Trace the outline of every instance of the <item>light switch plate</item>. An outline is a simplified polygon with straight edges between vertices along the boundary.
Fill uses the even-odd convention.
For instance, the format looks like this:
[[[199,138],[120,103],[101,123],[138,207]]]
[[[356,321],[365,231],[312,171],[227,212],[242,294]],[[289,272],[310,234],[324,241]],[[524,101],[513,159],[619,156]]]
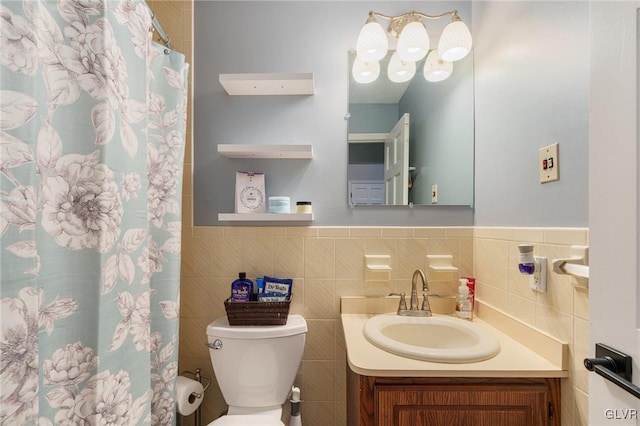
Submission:
[[[540,183],[546,183],[559,180],[559,143],[556,143],[539,149],[539,161],[538,165],[539,169]]]
[[[437,184],[433,184],[435,185],[432,185],[432,204],[434,204],[438,202],[438,193]]]

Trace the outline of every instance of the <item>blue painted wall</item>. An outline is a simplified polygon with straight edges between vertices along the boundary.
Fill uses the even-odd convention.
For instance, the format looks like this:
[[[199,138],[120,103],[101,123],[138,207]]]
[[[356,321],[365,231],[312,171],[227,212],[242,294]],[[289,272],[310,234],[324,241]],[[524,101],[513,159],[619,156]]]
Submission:
[[[587,226],[588,3],[584,2],[472,2],[350,2],[195,1],[194,118],[194,225],[219,225],[216,214],[233,212],[235,170],[265,171],[268,195],[290,195],[293,199],[313,200],[316,225],[412,225]],[[434,206],[418,207],[373,207],[351,208],[347,207],[347,86],[348,76],[347,57],[371,8],[390,15],[416,10],[435,14],[455,8],[474,34],[475,88],[475,208]],[[314,96],[278,97],[228,96],[218,81],[219,73],[314,72],[316,92]],[[217,155],[218,143],[311,143],[315,152],[313,160],[233,160]],[[561,181],[544,185],[538,184],[537,155],[539,147],[560,141]],[[439,34],[438,24],[428,27]]]
[[[588,132],[589,68],[589,3],[580,1],[520,2],[473,2],[473,33],[475,41],[476,141],[475,224],[486,226],[588,226]],[[538,149],[559,141],[560,181],[543,184],[539,184]]]

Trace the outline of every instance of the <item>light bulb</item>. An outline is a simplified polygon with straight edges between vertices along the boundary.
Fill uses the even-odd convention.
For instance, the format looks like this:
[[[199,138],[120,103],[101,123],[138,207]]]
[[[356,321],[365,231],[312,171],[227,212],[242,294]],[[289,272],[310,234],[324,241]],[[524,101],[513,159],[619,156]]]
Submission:
[[[387,53],[388,49],[388,40],[387,35],[382,25],[377,22],[373,16],[371,16],[361,30],[358,37],[356,45],[357,56],[368,62],[381,60]]]
[[[375,61],[371,62],[364,61],[358,55],[354,61],[352,69],[352,75],[355,81],[359,83],[364,84],[370,83],[376,80],[380,73],[380,67],[379,62]]]
[[[452,74],[453,68],[452,62],[444,61],[437,52],[439,51],[435,49],[430,51],[425,61],[424,70],[424,78],[428,81],[433,82],[437,82],[445,80]]]
[[[429,50],[429,37],[425,27],[420,21],[414,21],[406,25],[402,30],[398,39],[397,50],[399,56],[403,61],[408,62],[410,61],[415,62],[419,61],[424,58]]]
[[[410,80],[414,77],[416,70],[416,66],[415,62],[410,61],[408,62],[402,61],[399,56],[397,51],[393,53],[393,54],[390,60],[387,71],[390,80],[395,83],[402,83]]]
[[[450,22],[444,29],[441,35],[438,46],[438,50],[441,58],[447,61],[456,61],[465,57],[470,51],[472,47],[472,36],[467,26],[459,18]]]

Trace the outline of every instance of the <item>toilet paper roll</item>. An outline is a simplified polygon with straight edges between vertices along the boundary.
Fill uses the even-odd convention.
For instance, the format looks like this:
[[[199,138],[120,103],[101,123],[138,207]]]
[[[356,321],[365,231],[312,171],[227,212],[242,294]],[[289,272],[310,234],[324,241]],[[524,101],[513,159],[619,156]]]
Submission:
[[[178,376],[176,386],[176,394],[177,410],[181,415],[186,416],[190,415],[198,408],[202,401],[204,392],[203,385],[199,382],[183,376]]]

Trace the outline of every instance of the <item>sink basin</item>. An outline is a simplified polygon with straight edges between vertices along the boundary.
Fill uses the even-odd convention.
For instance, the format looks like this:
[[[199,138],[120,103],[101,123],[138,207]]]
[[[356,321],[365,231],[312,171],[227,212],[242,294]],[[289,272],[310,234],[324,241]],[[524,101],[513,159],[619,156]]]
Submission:
[[[364,325],[364,336],[374,345],[389,352],[406,357],[434,362],[455,363],[465,363],[481,361],[491,358],[498,354],[500,350],[500,344],[494,335],[487,329],[476,323],[453,317],[438,315],[430,317],[415,317],[401,316],[394,314],[385,314],[372,317]]]

